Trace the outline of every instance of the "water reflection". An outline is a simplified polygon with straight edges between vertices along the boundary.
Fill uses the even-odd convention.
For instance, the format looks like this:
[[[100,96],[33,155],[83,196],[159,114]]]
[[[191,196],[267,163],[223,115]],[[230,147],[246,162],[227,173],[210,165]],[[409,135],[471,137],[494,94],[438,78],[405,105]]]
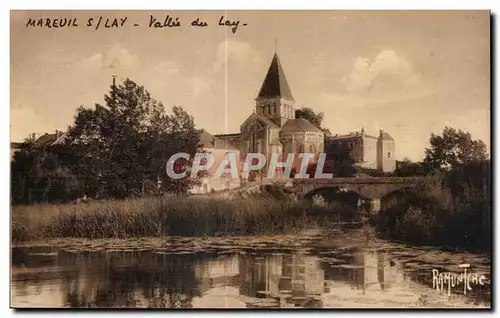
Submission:
[[[335,288],[346,287],[348,284],[351,290],[359,290],[364,296],[368,290],[374,291],[378,290],[382,291],[390,289],[393,284],[404,281],[403,273],[392,266],[383,253],[375,251],[368,251],[366,252],[356,252],[346,256],[344,259],[335,259],[333,262],[328,260],[324,262],[326,270],[325,279],[329,291]]]
[[[202,253],[192,254],[170,254],[152,251],[130,252],[72,253],[47,249],[14,249],[13,254],[12,277],[12,306],[17,307],[106,307],[187,308],[238,308],[242,307],[265,308],[292,307],[355,307],[380,303],[402,307],[421,302],[420,293],[408,288],[406,283],[410,277],[400,268],[390,261],[386,254],[376,251],[347,250],[309,254],[305,252],[283,253],[242,252],[225,254]]]

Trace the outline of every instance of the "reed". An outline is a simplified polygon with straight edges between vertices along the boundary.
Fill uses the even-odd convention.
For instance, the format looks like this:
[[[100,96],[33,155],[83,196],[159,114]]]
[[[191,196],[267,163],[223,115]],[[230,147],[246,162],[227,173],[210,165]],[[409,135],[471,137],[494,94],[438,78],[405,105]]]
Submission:
[[[261,198],[226,200],[204,197],[187,197],[166,196],[114,201],[96,201],[85,204],[15,206],[12,210],[12,241],[34,240],[44,238],[60,238],[64,237],[87,238],[117,238],[163,236],[228,236],[274,234],[289,232],[340,220],[339,214],[331,212],[328,206],[318,206],[306,201],[299,202]]]

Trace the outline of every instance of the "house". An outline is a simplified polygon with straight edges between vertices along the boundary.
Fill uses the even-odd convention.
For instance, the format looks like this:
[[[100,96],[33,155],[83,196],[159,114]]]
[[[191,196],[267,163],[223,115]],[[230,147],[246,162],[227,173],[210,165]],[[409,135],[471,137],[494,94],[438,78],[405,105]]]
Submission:
[[[201,180],[201,185],[193,186],[190,192],[197,194],[208,193],[212,192],[237,188],[241,187],[241,181],[239,175],[235,179],[230,173],[223,174],[219,177],[215,176],[217,170],[224,161],[228,153],[233,153],[236,158],[240,158],[240,151],[225,140],[216,137],[205,130],[203,129],[198,131],[199,135],[199,150],[211,155],[213,159],[213,163]],[[241,167],[237,166],[238,172],[241,171]],[[237,165],[241,165],[239,161]]]
[[[368,169],[377,169],[386,172],[392,172],[396,169],[395,150],[395,140],[391,135],[383,130],[380,130],[377,137],[366,133],[364,128],[359,131],[343,135],[333,135],[325,138],[325,151],[329,159],[333,160],[333,162],[345,162],[350,159],[356,166]]]
[[[19,142],[11,142],[10,145],[10,153],[11,161],[13,160],[14,156],[15,153],[21,149],[23,143]]]
[[[34,142],[34,147],[38,149],[42,148],[59,144],[63,144],[67,137],[67,133],[60,131],[56,130],[55,133],[50,134],[46,133],[37,138],[36,139],[36,134],[33,133],[31,136],[31,140],[35,141]]]

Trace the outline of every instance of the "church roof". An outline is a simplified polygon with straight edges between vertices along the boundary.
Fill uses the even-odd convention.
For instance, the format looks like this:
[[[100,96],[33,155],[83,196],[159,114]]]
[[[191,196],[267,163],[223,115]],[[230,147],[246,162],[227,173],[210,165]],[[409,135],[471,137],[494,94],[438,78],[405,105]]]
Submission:
[[[268,127],[273,128],[279,128],[279,124],[278,126],[275,122],[268,118],[267,117],[256,114],[258,118],[265,122]]]
[[[280,131],[283,132],[323,132],[304,118],[300,118],[298,119],[289,119],[283,126]]]
[[[293,97],[284,72],[279,60],[277,53],[275,53],[272,61],[257,98],[271,98],[280,97],[290,101],[294,101]]]
[[[267,128],[279,128],[280,126],[278,125],[270,119],[264,116],[259,115],[254,112],[249,116],[241,126],[240,129],[243,129],[243,126],[252,118],[256,118],[265,124]]]

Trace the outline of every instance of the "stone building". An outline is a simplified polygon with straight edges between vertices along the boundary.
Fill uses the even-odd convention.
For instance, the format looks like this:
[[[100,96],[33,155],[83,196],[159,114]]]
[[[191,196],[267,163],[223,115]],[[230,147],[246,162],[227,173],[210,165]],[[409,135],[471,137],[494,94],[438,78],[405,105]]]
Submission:
[[[202,129],[198,131],[199,137],[199,148],[212,156],[214,162],[208,170],[206,175],[200,179],[201,183],[202,184],[191,187],[190,193],[200,194],[209,193],[213,191],[218,191],[238,188],[241,186],[241,182],[240,178],[233,178],[231,174],[226,173],[221,175],[220,177],[216,177],[216,172],[219,167],[224,161],[228,153],[234,153],[236,158],[240,157],[239,150],[226,141],[212,135],[205,130]],[[238,171],[242,169],[237,166]]]
[[[284,72],[277,54],[275,53],[260,90],[255,100],[255,110],[241,125],[239,133],[220,135],[214,136],[230,143],[240,150],[241,159],[245,158],[247,153],[261,153],[265,155],[268,164],[273,153],[277,153],[280,157],[280,161],[285,161],[289,153],[319,153],[324,151],[324,135],[322,131],[305,119],[295,119],[295,113],[294,100]],[[299,163],[297,159],[293,166],[298,167]]]
[[[367,134],[363,129],[359,132],[354,132],[343,135],[333,135],[326,138],[325,145],[325,150],[329,159],[335,162],[344,162],[351,159],[357,166],[368,169],[375,169],[386,172],[391,172],[396,169],[395,150],[395,140],[390,134],[382,130],[379,131],[379,136],[377,137]]]

